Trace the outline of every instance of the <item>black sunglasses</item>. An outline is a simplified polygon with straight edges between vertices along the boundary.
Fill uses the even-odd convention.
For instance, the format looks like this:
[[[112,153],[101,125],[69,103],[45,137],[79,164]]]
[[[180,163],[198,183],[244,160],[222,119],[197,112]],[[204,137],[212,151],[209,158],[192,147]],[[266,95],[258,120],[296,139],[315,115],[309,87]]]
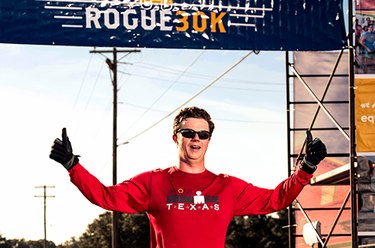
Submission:
[[[203,140],[207,139],[211,137],[211,133],[208,131],[197,131],[190,129],[180,129],[176,131],[178,132],[176,133],[181,133],[182,136],[186,138],[190,138],[190,139],[194,138],[197,133],[199,138],[199,139]]]

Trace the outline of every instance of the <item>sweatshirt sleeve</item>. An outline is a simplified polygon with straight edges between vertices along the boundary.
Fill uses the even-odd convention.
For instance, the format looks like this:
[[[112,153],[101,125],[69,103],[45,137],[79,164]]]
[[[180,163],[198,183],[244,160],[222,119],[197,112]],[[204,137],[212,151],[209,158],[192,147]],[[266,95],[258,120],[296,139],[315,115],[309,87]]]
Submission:
[[[312,175],[307,173],[302,170],[298,169],[290,177],[283,181],[274,189],[268,189],[257,187],[242,180],[234,177],[231,178],[231,182],[233,189],[233,195],[235,203],[234,211],[234,215],[266,214],[281,210],[290,205],[296,198],[302,190],[310,181]]]
[[[105,186],[94,176],[87,171],[82,165],[78,163],[69,172],[71,181],[90,202],[107,210],[129,213],[134,213],[147,211],[149,204],[149,185],[151,178],[151,172],[147,172],[140,174],[133,178],[113,186]]]

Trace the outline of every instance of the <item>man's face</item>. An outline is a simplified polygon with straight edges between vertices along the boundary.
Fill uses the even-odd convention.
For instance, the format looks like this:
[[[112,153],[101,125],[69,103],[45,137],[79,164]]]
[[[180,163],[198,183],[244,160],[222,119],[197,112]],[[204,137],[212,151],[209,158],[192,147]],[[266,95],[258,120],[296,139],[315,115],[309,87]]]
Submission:
[[[209,144],[210,138],[206,139],[200,139],[196,133],[193,138],[187,138],[182,135],[180,131],[175,135],[173,135],[173,139],[178,147],[179,156],[181,161],[191,165],[195,164],[204,165],[204,157]],[[191,118],[186,118],[181,124],[180,129],[191,129],[198,132],[201,131],[209,131],[209,126],[207,121],[203,119]]]

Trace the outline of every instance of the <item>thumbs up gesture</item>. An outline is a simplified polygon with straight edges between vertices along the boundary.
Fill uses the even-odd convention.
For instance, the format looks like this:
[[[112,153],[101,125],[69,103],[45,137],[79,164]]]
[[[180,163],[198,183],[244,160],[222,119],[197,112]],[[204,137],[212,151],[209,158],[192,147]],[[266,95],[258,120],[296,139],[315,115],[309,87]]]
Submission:
[[[327,154],[327,150],[325,144],[318,138],[313,139],[311,133],[308,129],[306,132],[307,138],[306,136],[305,156],[301,162],[300,165],[301,165],[301,169],[305,171],[310,174],[314,173],[317,168],[317,165],[325,158]]]
[[[49,157],[59,163],[60,163],[68,170],[78,163],[79,159],[77,158],[80,157],[73,154],[73,153],[71,144],[67,135],[66,128],[62,128],[62,140],[58,138],[55,139],[53,144],[52,147]]]

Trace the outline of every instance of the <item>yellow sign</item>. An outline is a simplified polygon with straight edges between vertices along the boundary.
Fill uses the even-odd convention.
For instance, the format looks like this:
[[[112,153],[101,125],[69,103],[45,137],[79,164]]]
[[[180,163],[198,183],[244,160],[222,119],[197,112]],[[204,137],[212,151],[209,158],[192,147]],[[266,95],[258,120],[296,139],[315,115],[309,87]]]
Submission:
[[[375,153],[375,78],[356,78],[355,81],[355,104],[356,126],[357,152],[360,153]]]

